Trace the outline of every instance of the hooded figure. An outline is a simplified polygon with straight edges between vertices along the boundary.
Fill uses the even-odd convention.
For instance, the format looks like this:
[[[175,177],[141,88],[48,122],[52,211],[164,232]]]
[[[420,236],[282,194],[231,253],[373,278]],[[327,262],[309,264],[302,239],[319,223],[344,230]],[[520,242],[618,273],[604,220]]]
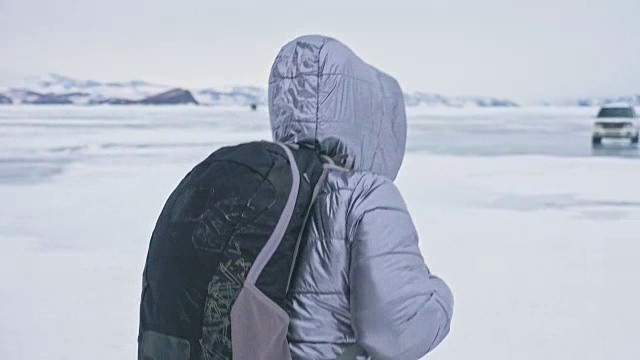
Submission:
[[[287,306],[290,316],[289,341],[293,359],[334,359],[357,343],[372,359],[416,360],[423,356],[439,344],[448,333],[453,309],[452,293],[444,282],[430,273],[419,250],[417,233],[402,197],[393,182],[399,170],[404,156],[406,141],[406,120],[403,96],[400,87],[394,79],[364,62],[338,40],[320,36],[304,36],[285,45],[279,53],[271,70],[269,86],[270,119],[274,140],[286,143],[309,144],[340,163],[328,173],[309,219],[292,282]]]

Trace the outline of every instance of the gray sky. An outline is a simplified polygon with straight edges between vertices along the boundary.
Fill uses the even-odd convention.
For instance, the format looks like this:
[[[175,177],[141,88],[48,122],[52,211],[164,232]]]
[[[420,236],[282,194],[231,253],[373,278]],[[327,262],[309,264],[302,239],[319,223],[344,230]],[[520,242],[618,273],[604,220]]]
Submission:
[[[282,45],[298,35],[316,33],[333,36],[344,42],[368,62],[395,76],[406,91],[419,90],[456,94],[498,95],[519,99],[536,99],[542,97],[596,95],[621,95],[640,92],[640,0],[543,0],[529,1],[507,0],[323,0],[319,1],[269,0],[66,0],[0,0],[0,78],[55,72],[71,76],[101,80],[121,80],[140,79],[183,86],[266,85],[271,62]]]

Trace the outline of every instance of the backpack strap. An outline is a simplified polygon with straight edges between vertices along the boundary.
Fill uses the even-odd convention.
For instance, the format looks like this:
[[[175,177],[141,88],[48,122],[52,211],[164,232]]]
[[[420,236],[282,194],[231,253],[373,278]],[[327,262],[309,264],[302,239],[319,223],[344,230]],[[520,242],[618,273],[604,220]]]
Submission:
[[[295,150],[299,149],[299,144],[291,144],[275,143],[285,151],[290,163],[293,180],[291,191],[284,209],[278,222],[272,234],[260,253],[259,253],[247,275],[245,282],[254,285],[260,274],[279,246],[281,241],[290,222],[297,199],[300,183],[300,176],[297,164],[291,148]],[[343,171],[347,171],[354,164],[347,159],[347,168],[337,165],[333,159],[324,155],[320,155],[326,162],[324,165],[324,170],[313,192],[312,198],[314,201],[327,174],[327,169],[338,169]],[[364,349],[356,343],[347,348],[336,360],[354,360],[360,355],[364,353]],[[289,285],[287,283],[287,291]]]
[[[254,285],[262,271],[277,249],[280,244],[289,224],[296,204],[300,183],[300,174],[293,154],[288,146],[280,143],[275,143],[285,151],[290,163],[293,180],[291,190],[286,204],[273,232],[267,241],[265,245],[256,258],[247,275],[245,282]]]

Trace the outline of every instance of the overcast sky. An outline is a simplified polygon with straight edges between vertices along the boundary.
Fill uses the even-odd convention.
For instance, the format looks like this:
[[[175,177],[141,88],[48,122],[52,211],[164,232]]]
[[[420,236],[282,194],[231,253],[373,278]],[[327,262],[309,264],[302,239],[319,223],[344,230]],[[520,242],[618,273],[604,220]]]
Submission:
[[[368,62],[395,76],[406,91],[420,90],[456,94],[498,95],[520,99],[533,99],[544,97],[594,95],[621,95],[640,92],[640,0],[634,0],[383,0],[318,0],[314,1],[290,0],[170,0],[0,0],[0,79],[54,72],[76,77],[110,81],[138,79],[183,86],[266,85],[270,65],[280,47],[298,35],[313,33],[330,35],[344,42]]]

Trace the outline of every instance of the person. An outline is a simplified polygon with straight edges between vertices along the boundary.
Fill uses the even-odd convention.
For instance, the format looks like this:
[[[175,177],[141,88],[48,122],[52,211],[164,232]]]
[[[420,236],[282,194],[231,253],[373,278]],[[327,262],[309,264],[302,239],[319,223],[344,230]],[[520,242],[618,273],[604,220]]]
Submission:
[[[405,154],[407,127],[403,95],[396,80],[366,63],[338,40],[318,35],[301,36],[285,45],[278,54],[272,67],[269,82],[269,112],[273,139],[285,143],[308,144],[337,162],[329,169],[307,223],[287,299],[287,308],[290,318],[288,338],[293,359],[334,359],[357,344],[359,350],[374,359],[419,359],[439,345],[449,332],[453,308],[453,296],[446,283],[431,273],[420,252],[416,230],[401,194],[394,184]]]

